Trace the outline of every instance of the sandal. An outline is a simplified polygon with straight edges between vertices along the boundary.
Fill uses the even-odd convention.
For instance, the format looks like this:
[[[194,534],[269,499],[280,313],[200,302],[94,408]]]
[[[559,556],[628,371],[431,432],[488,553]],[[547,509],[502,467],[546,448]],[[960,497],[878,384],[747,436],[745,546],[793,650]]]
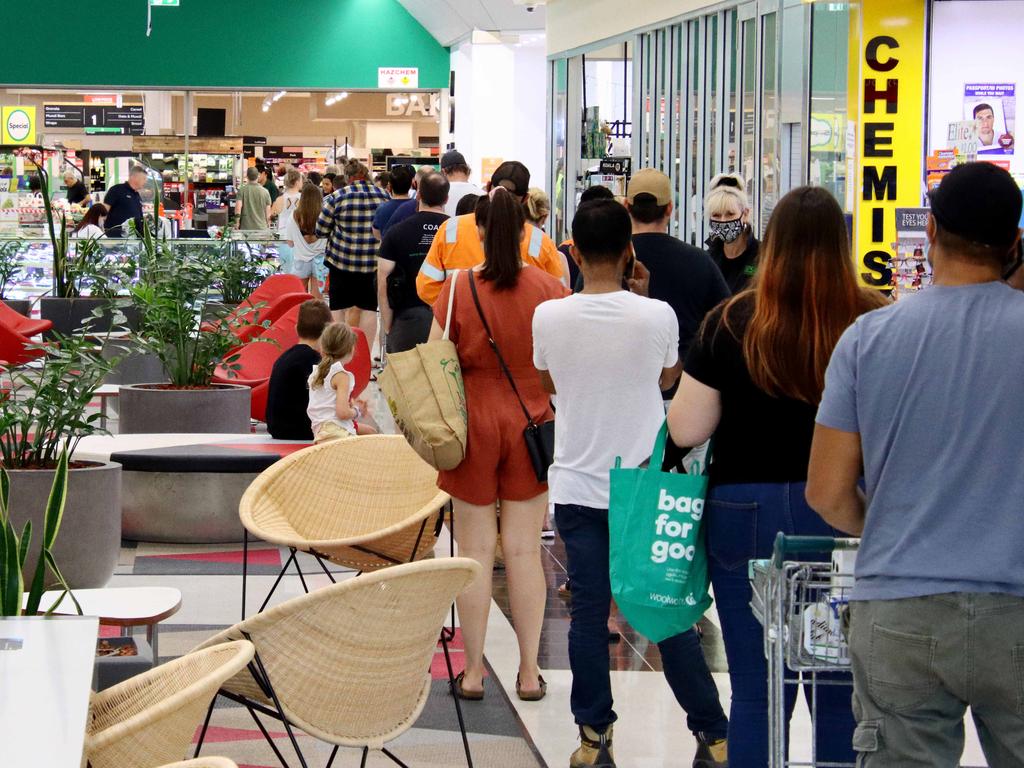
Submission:
[[[516,692],[519,700],[532,702],[541,700],[546,696],[547,688],[546,682],[542,676],[538,675],[539,688],[537,690],[525,691],[522,690],[518,675],[517,674],[516,687]]]
[[[458,674],[455,679],[453,685],[454,695],[463,700],[472,701],[481,701],[484,697],[484,691],[465,691],[462,686],[465,675],[464,671]]]

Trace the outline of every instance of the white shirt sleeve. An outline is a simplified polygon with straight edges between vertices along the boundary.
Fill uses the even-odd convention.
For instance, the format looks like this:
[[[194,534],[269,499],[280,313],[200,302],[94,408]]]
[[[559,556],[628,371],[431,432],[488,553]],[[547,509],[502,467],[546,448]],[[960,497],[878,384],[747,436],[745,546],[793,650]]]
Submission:
[[[665,331],[664,335],[665,339],[665,359],[664,368],[669,368],[675,366],[679,360],[678,348],[679,346],[679,333],[678,320],[670,305],[666,303],[660,302],[663,310],[662,314]]]
[[[546,317],[545,306],[546,302],[537,307],[534,313],[532,324],[533,338],[533,359],[535,368],[540,371],[548,371],[547,358],[544,347],[544,326],[546,322],[550,322]]]

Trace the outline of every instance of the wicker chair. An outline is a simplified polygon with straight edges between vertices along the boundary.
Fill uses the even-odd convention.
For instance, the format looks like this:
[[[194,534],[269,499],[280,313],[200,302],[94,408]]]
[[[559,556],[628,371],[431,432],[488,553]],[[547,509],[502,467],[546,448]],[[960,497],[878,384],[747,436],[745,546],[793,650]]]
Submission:
[[[418,456],[401,435],[375,435],[330,442],[299,451],[270,466],[249,487],[240,502],[240,516],[245,532],[245,554],[243,558],[242,613],[245,617],[248,538],[250,534],[266,542],[288,547],[291,553],[259,610],[264,610],[286,571],[294,563],[305,590],[309,592],[297,559],[299,551],[313,556],[330,579],[334,580],[324,560],[364,572],[418,560],[432,553],[450,497],[437,489],[437,472]]]
[[[446,612],[454,600],[480,573],[480,564],[467,558],[445,558],[400,565],[339,583],[287,601],[251,617],[209,639],[198,649],[210,649],[244,637],[256,645],[255,663],[223,684],[220,694],[247,707],[263,734],[267,733],[256,712],[282,720],[302,765],[306,766],[291,726],[335,746],[328,767],[332,764],[340,746],[362,748],[364,765],[370,749],[377,749],[402,766],[384,745],[411,728],[426,704],[431,685],[430,667]],[[473,765],[458,697],[453,697],[468,764]],[[454,685],[446,638],[440,636],[448,667],[449,685]],[[198,755],[213,708],[213,703],[196,750]],[[284,761],[276,746],[267,738],[278,759]]]
[[[160,767],[163,768],[237,768],[237,766],[232,760],[221,757],[205,757],[171,764]]]
[[[150,768],[181,759],[185,754],[208,706],[222,684],[243,670],[254,657],[254,645],[242,639],[178,658],[92,696],[85,745],[85,756],[91,768]]]

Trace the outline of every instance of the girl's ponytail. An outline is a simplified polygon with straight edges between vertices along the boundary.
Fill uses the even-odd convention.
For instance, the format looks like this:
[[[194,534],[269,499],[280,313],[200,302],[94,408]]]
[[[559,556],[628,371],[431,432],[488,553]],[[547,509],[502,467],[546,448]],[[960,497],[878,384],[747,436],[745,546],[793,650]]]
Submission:
[[[511,289],[516,285],[522,267],[521,244],[525,220],[522,203],[503,187],[499,186],[492,190],[489,197],[485,196],[478,201],[476,212],[476,222],[485,229],[484,243],[485,261],[479,277],[492,282],[497,290]]]

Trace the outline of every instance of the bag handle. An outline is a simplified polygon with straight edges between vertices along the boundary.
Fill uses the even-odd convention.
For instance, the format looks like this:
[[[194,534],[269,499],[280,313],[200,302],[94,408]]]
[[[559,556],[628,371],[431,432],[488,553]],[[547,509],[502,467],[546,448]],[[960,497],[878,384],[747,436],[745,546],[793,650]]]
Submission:
[[[472,294],[475,305],[491,347],[495,353],[500,366],[512,389],[520,405],[527,422],[528,427],[534,427],[535,423],[530,414],[520,394],[509,369],[494,339],[484,314],[479,298],[473,271],[469,269],[469,280]]]
[[[661,468],[664,464],[668,434],[667,417],[659,430],[648,464],[648,466]],[[614,468],[621,469],[621,456],[617,456],[615,461]],[[709,461],[705,460],[701,475],[707,475]],[[713,445],[709,445],[707,455],[710,458]]]
[[[461,270],[456,270],[453,275],[448,302],[447,314],[442,339],[448,342],[450,332],[457,282]]]

